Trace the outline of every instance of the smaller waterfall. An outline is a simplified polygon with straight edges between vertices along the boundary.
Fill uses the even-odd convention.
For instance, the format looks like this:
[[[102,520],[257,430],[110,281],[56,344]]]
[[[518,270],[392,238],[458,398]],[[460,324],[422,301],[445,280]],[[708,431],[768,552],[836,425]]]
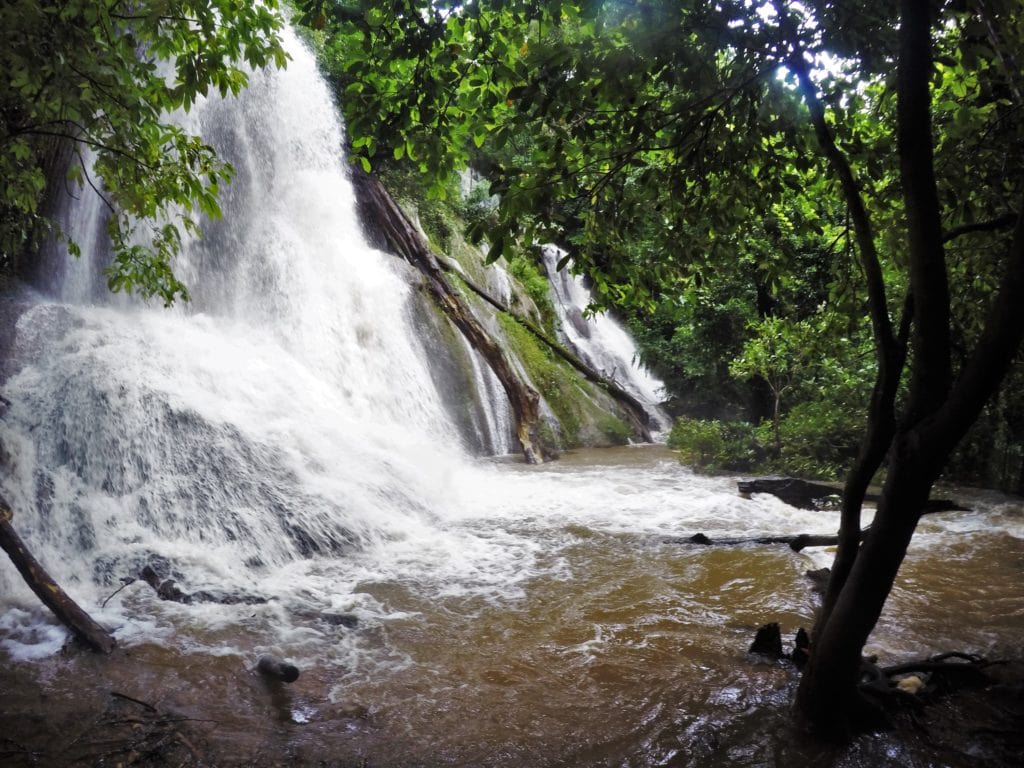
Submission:
[[[580,277],[570,274],[568,269],[558,270],[558,263],[567,253],[555,245],[544,245],[542,251],[544,264],[552,289],[553,299],[567,342],[580,358],[600,373],[616,382],[644,403],[648,412],[660,429],[667,429],[671,422],[658,405],[665,399],[665,385],[638,362],[636,348],[633,339],[622,325],[605,313],[585,317],[584,312],[592,299],[591,293]]]
[[[474,350],[466,339],[459,335],[469,359],[477,395],[480,399],[482,422],[479,427],[481,443],[487,450],[489,454],[498,456],[510,454],[516,450],[513,439],[512,426],[513,421],[509,399],[496,375],[483,358]]]

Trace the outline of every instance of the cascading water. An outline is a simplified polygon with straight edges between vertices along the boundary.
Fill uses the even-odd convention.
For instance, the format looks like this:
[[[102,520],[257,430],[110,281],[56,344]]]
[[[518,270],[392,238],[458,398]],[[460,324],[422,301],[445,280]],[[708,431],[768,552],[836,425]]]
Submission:
[[[9,462],[4,491],[19,514],[19,525],[58,578],[93,594],[150,560],[170,562],[200,583],[213,579],[245,586],[261,573],[316,554],[339,553],[415,529],[429,519],[445,494],[445,466],[456,460],[458,439],[440,403],[409,321],[409,289],[396,261],[367,248],[354,217],[353,193],[342,168],[342,137],[333,103],[309,53],[292,40],[293,60],[285,73],[253,73],[250,87],[237,101],[205,100],[186,119],[188,127],[202,133],[239,172],[224,198],[225,219],[206,226],[204,240],[186,243],[177,271],[192,288],[193,304],[169,312],[91,293],[89,278],[105,255],[91,247],[57,294],[76,303],[40,302],[19,318],[15,354],[20,372],[4,385],[11,405],[0,431]],[[95,230],[99,206],[74,211],[79,230]],[[16,577],[3,572],[5,591],[24,592]]]
[[[596,370],[619,384],[642,402],[658,429],[667,429],[671,422],[659,406],[666,396],[664,384],[637,361],[638,353],[630,335],[615,319],[605,314],[596,314],[588,318],[583,315],[593,298],[580,277],[571,274],[566,268],[558,269],[559,261],[566,256],[566,252],[553,245],[544,245],[541,250],[562,330],[569,344],[583,360]]]
[[[694,476],[660,446],[578,455],[545,467],[475,463],[464,454],[425,364],[400,263],[368,248],[360,237],[339,155],[341,136],[333,105],[308,53],[289,35],[293,61],[285,73],[253,75],[251,89],[237,102],[206,101],[187,118],[239,169],[225,200],[225,218],[188,246],[178,270],[192,288],[194,304],[169,311],[106,298],[87,278],[72,293],[35,301],[18,320],[0,430],[3,493],[15,511],[14,525],[53,575],[133,653],[96,666],[74,655],[46,668],[47,718],[34,717],[18,739],[45,732],[50,707],[77,706],[83,690],[125,690],[217,725],[207,743],[224,764],[251,764],[739,766],[813,763],[783,728],[793,679],[784,667],[749,664],[743,654],[755,626],[780,620],[788,630],[809,621],[815,607],[803,571],[828,564],[830,555],[767,547],[694,548],[684,541],[696,531],[714,537],[835,531],[837,515],[796,510],[770,498],[740,499],[731,478]],[[1024,535],[1020,503],[996,497],[974,499],[975,512],[928,515],[871,647],[890,656],[953,648],[1019,656],[1024,597],[1002,585],[1018,583]],[[5,560],[0,563],[0,649],[17,660],[51,658],[65,638]],[[263,604],[165,603],[141,582],[111,593],[149,562],[187,591],[265,599]],[[304,675],[288,692],[267,692],[246,668],[268,649],[301,665]],[[912,765],[898,741],[860,743],[844,766]],[[7,682],[24,665],[0,664],[5,739],[26,686]],[[331,621],[341,612],[359,619],[354,630]]]

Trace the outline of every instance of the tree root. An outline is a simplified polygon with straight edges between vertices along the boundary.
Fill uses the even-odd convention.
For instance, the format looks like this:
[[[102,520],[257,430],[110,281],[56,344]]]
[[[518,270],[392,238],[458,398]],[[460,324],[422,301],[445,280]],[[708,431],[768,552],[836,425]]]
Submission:
[[[872,659],[866,659],[862,664],[862,680],[859,690],[875,697],[886,698],[895,697],[905,703],[920,705],[920,696],[925,694],[946,693],[969,687],[980,687],[991,683],[991,677],[983,670],[1004,661],[990,661],[978,655],[960,652],[947,652],[927,658],[879,668]]]

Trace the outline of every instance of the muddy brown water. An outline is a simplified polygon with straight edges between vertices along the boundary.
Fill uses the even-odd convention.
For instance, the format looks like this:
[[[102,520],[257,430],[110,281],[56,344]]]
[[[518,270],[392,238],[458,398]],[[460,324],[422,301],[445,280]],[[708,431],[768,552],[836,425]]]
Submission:
[[[133,639],[108,660],[72,651],[32,662],[5,663],[0,671],[0,765],[117,764],[107,729],[137,705],[111,694],[112,690],[182,719],[194,751],[174,751],[177,764],[254,765],[481,766],[738,766],[823,765],[863,766],[1002,765],[986,741],[967,738],[951,753],[922,738],[888,734],[864,737],[845,750],[831,750],[793,733],[787,711],[797,677],[790,667],[751,659],[745,652],[757,625],[778,620],[787,635],[811,622],[815,602],[804,573],[828,558],[827,553],[796,554],[783,547],[700,548],[677,544],[662,536],[573,521],[555,527],[523,525],[519,533],[537,545],[532,572],[506,600],[464,590],[419,590],[415,582],[367,579],[354,588],[387,608],[386,617],[350,628],[317,629],[320,643],[358,644],[346,665],[301,658],[302,676],[291,686],[269,685],[253,671],[256,655],[267,647],[256,608],[225,627],[196,618],[177,629],[189,641]],[[947,513],[926,518],[869,648],[887,663],[948,650],[962,650],[994,657],[1024,656],[1024,547],[1021,505],[989,493],[965,499],[985,513]],[[141,590],[128,600],[126,610],[158,611],[163,609]],[[558,471],[589,465],[587,456],[575,456]],[[139,761],[163,759],[134,753]]]

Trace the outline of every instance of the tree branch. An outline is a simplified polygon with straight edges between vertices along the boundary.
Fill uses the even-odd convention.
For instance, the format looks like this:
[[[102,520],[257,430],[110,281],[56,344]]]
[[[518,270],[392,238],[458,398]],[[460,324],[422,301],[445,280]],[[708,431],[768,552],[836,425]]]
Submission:
[[[985,403],[997,389],[1011,364],[1024,336],[1024,212],[1018,216],[1007,259],[1007,270],[998,293],[990,308],[983,331],[974,347],[974,353],[968,361],[946,401],[924,434],[924,439],[938,451],[949,452],[977,417]],[[949,436],[938,441],[944,434]]]
[[[786,63],[796,77],[811,116],[811,121],[821,148],[839,181],[853,227],[867,288],[869,313],[872,325],[878,368],[870,402],[866,429],[858,450],[858,455],[844,485],[839,534],[839,544],[829,583],[815,629],[815,635],[824,627],[838,599],[859,552],[861,511],[868,486],[888,451],[895,433],[895,400],[905,361],[905,349],[894,336],[887,303],[885,284],[870,218],[859,187],[849,162],[836,143],[826,121],[825,110],[810,75],[795,22],[779,0],[775,0],[774,5],[784,36],[792,49]]]
[[[28,127],[12,132],[12,135],[32,135],[63,139],[88,146],[101,151],[106,151],[124,158],[147,170],[153,170],[154,166],[146,163],[130,153],[82,135],[78,136],[60,131],[51,131],[33,127]],[[61,121],[80,129],[85,130],[80,125],[68,120]]]
[[[942,239],[943,243],[947,243],[961,236],[976,232],[994,231],[1012,228],[1017,220],[1018,216],[1016,213],[1011,211],[996,218],[985,221],[962,224],[952,228],[943,233]]]
[[[888,310],[885,285],[871,222],[861,192],[848,160],[837,145],[826,121],[824,106],[819,98],[804,57],[804,50],[799,40],[795,23],[777,0],[775,6],[784,34],[793,49],[786,63],[797,78],[800,90],[809,110],[813,127],[820,146],[840,184],[851,218],[867,285],[869,309],[876,346],[878,351],[880,368],[887,368],[895,350],[895,342]]]

